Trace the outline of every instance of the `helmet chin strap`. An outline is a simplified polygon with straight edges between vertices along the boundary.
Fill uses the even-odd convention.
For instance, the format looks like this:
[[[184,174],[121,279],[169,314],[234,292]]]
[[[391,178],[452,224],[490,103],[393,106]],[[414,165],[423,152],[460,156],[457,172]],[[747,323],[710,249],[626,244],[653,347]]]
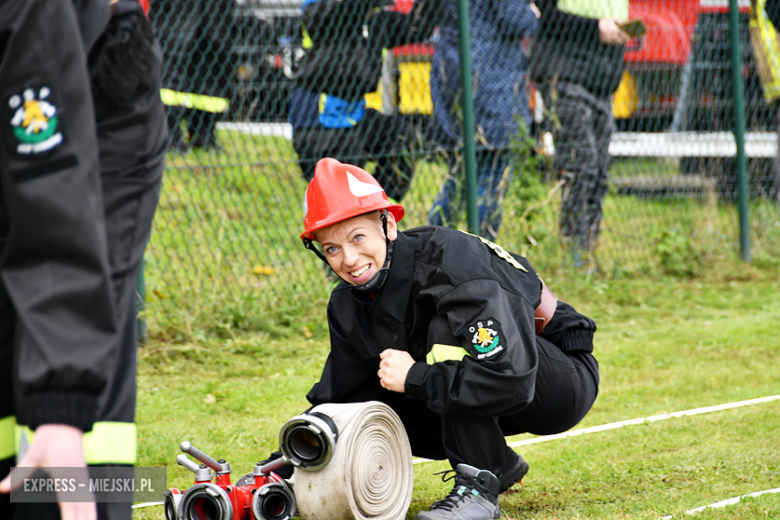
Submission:
[[[386,258],[383,266],[370,280],[363,284],[359,285],[352,285],[352,289],[362,292],[376,292],[382,288],[389,274],[389,268],[393,251],[393,242],[389,239],[387,229],[387,210],[383,209],[380,217],[382,224],[384,235],[386,239]],[[313,252],[324,262],[329,266],[326,258],[316,247],[311,239],[304,238],[303,241],[305,247]]]

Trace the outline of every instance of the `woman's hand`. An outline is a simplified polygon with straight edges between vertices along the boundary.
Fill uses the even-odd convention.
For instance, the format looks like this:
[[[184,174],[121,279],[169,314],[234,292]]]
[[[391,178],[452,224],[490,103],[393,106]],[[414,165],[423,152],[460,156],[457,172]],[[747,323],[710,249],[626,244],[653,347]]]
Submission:
[[[386,389],[396,392],[405,393],[405,381],[408,373],[411,367],[415,362],[408,352],[394,349],[386,349],[380,355],[381,360],[378,373],[381,386]]]
[[[83,431],[71,426],[58,424],[43,424],[36,429],[34,439],[26,453],[14,468],[15,482],[17,486],[27,477],[31,476],[37,468],[47,468],[53,478],[65,477],[66,473],[60,474],[63,468],[80,468],[70,470],[66,475],[72,477],[76,474],[80,475],[82,481],[86,481],[88,476],[83,449]],[[95,520],[97,516],[96,506],[94,502],[60,502],[61,519],[66,520]],[[0,482],[0,493],[9,493],[11,489],[10,475]]]

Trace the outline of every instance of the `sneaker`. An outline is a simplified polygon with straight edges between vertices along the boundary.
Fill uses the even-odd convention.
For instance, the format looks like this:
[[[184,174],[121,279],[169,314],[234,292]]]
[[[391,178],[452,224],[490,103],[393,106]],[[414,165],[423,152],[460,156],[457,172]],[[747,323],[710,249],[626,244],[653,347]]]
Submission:
[[[522,479],[527,473],[529,469],[529,464],[523,460],[521,456],[517,455],[511,466],[503,470],[501,475],[499,493],[503,493],[508,490],[517,483],[522,483]]]
[[[458,464],[455,470],[444,471],[442,479],[444,482],[455,479],[455,483],[451,492],[443,499],[434,502],[429,510],[420,512],[415,516],[414,520],[497,520],[500,516],[500,510],[498,502],[499,480],[491,471],[481,470],[465,464]]]

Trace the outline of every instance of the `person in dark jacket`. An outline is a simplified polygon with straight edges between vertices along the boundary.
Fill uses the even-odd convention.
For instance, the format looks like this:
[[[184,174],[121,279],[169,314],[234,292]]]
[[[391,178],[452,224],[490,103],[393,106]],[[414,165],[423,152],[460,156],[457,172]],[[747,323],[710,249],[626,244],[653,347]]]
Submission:
[[[539,11],[527,0],[480,0],[469,2],[469,30],[471,38],[472,82],[475,125],[478,222],[481,236],[496,239],[502,219],[501,203],[512,180],[514,171],[511,154],[511,140],[518,139],[520,131],[528,131],[531,124],[525,78],[527,60],[522,39],[536,31]],[[462,111],[460,107],[462,88],[460,68],[457,0],[443,0],[440,36],[433,59],[430,78],[436,139],[446,151],[450,171],[429,212],[428,221],[431,225],[457,226],[466,198],[466,185],[460,148],[463,144],[461,135]]]
[[[608,170],[610,159],[608,148],[614,125],[610,98],[618,86],[624,69],[624,54],[628,36],[618,25],[628,20],[628,0],[594,0],[590,2],[577,2],[573,0],[539,0],[538,5],[541,12],[540,26],[532,41],[529,76],[542,93],[544,103],[554,122],[555,168],[564,182],[560,220],[560,234],[569,242],[577,265],[596,247],[602,215],[602,201],[607,192]]]
[[[232,47],[235,20],[233,14],[234,0],[155,0],[150,3],[149,16],[153,26],[157,29],[163,52],[162,96],[167,108],[168,124],[172,134],[172,148],[185,153],[190,147],[208,150],[218,150],[216,124],[228,110],[231,99],[235,68]]]
[[[526,432],[542,435],[559,433],[573,427],[586,415],[597,397],[599,380],[598,364],[592,354],[595,323],[569,305],[556,299],[525,258],[507,251],[489,240],[447,228],[431,226],[399,231],[397,223],[405,216],[403,206],[391,203],[375,179],[362,169],[329,158],[321,160],[305,195],[303,241],[342,279],[331,295],[327,313],[332,346],[320,379],[306,396],[311,404],[380,401],[390,405],[404,423],[414,455],[434,459],[448,459],[454,468],[455,486],[448,496],[417,516],[417,520],[493,519],[499,516],[498,495],[526,476],[529,465],[505,443],[505,436]]]
[[[161,54],[139,1],[16,0],[0,4],[0,33],[8,35],[0,47],[0,88],[4,145],[0,150],[0,469],[0,477],[5,477],[12,466],[68,467],[90,465],[132,467],[136,456],[136,281],[158,199],[168,139],[164,109],[159,95]],[[11,503],[5,495],[0,498],[0,518],[13,520],[75,518],[110,520],[129,520],[133,514],[129,503],[69,503]],[[8,480],[4,480],[0,490],[8,493]]]
[[[412,11],[407,14],[395,11],[392,0],[306,0],[302,4],[305,54],[296,71],[297,88],[293,91],[289,103],[290,121],[293,127],[293,144],[298,156],[304,179],[308,181],[313,177],[316,162],[323,156],[334,157],[364,166],[369,160],[375,163],[375,176],[394,200],[401,200],[408,189],[414,174],[418,142],[421,138],[414,116],[397,113],[385,114],[366,106],[365,94],[376,91],[381,77],[384,52],[400,45],[422,42],[429,38],[435,24],[439,0],[416,0]]]

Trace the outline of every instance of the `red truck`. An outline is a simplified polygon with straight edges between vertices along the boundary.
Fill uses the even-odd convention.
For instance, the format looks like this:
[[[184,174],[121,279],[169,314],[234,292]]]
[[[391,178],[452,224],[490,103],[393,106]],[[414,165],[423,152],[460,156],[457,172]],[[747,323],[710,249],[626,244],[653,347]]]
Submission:
[[[629,5],[630,18],[643,20],[648,32],[640,39],[631,41],[626,52],[627,76],[616,94],[615,114],[620,120],[619,127],[626,130],[653,132],[666,131],[725,131],[731,128],[731,79],[728,16],[728,0],[630,0]],[[748,32],[749,0],[739,0],[740,26],[744,84],[749,129],[765,129],[774,124],[765,105],[753,62]]]

